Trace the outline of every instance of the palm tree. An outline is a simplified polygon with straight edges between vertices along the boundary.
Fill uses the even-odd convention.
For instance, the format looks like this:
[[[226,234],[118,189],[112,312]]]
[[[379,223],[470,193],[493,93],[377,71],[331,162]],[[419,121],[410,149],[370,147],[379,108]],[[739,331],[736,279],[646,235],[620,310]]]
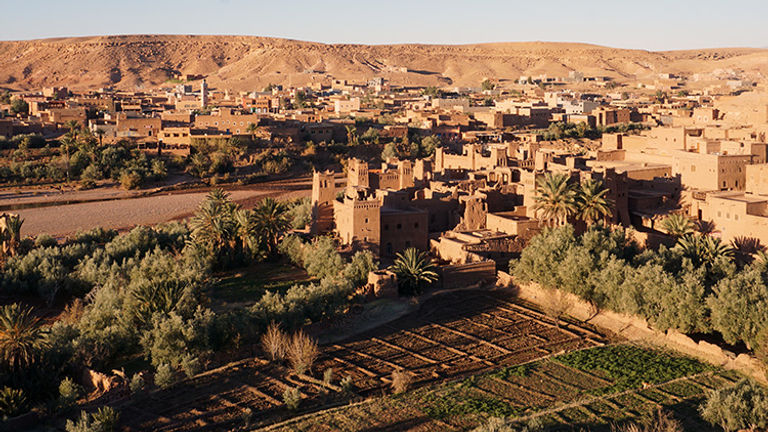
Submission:
[[[237,236],[240,242],[240,246],[244,252],[254,253],[258,250],[259,240],[255,221],[254,212],[248,210],[240,209],[235,211],[234,216],[236,223]]]
[[[346,127],[347,139],[347,144],[351,146],[352,145],[357,145],[358,141],[358,135],[356,127],[352,125],[347,125]]]
[[[731,258],[733,255],[733,250],[721,242],[720,239],[714,237],[691,234],[687,234],[679,238],[675,247],[682,252],[684,256],[690,259],[694,265],[711,265],[717,260],[721,258]]]
[[[67,182],[71,181],[70,180],[70,153],[71,147],[75,146],[77,142],[76,139],[76,133],[71,134],[68,132],[60,141],[61,145],[64,149],[66,158],[66,168]]]
[[[5,214],[1,216],[2,220],[0,224],[0,237],[2,240],[2,250],[3,256],[15,256],[18,250],[21,240],[21,230],[24,220],[19,215]]]
[[[99,146],[102,146],[103,144],[103,138],[106,133],[106,131],[105,130],[101,128],[97,128],[95,132],[95,134],[98,138]]]
[[[537,180],[537,195],[535,198],[534,210],[548,223],[554,225],[564,225],[569,216],[573,215],[577,211],[576,193],[571,184],[568,183],[568,176],[558,173],[545,173],[545,175]]]
[[[589,179],[581,184],[577,194],[577,202],[579,218],[585,222],[588,227],[597,221],[606,218],[611,212],[611,208],[613,204],[610,199],[605,197],[609,189],[603,187],[603,183],[597,180]]]
[[[286,213],[287,209],[284,203],[282,203],[270,197],[263,200],[254,210],[254,219],[256,230],[262,242],[265,246],[268,256],[275,257],[280,236],[291,227]]]
[[[213,189],[207,196],[190,222],[191,236],[193,243],[203,247],[218,257],[219,253],[226,248],[232,248],[235,243],[236,226],[233,215],[238,206],[229,199],[229,194],[220,189]]]
[[[421,252],[414,248],[408,248],[404,252],[396,254],[396,258],[391,268],[397,275],[400,293],[406,295],[413,295],[421,293],[423,287],[437,280],[438,276],[434,270],[436,267],[428,257],[427,252]]]
[[[666,216],[660,223],[662,228],[671,236],[676,238],[680,238],[694,233],[694,224],[689,218],[682,214],[675,213]]]
[[[255,145],[255,134],[258,129],[257,125],[253,123],[249,123],[246,129],[246,130],[251,136],[251,140]]]
[[[35,361],[38,352],[44,345],[43,332],[38,324],[39,320],[32,315],[32,308],[23,307],[18,302],[10,305],[0,306],[0,359],[7,366],[14,370],[30,365]]]

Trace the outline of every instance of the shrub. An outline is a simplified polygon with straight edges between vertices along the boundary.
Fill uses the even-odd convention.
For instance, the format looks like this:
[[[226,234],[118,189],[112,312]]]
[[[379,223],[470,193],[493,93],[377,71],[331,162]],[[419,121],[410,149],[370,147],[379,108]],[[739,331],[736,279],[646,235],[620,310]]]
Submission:
[[[3,387],[0,391],[0,414],[4,417],[14,417],[26,411],[27,403],[27,399],[24,393],[21,389],[16,389],[8,387]]]
[[[142,373],[135,373],[131,378],[129,383],[129,387],[130,391],[134,394],[141,392],[145,387],[145,381]]]
[[[121,174],[119,179],[121,186],[125,189],[136,189],[140,188],[143,181],[143,179],[141,175],[136,172],[126,171]]]
[[[351,392],[354,388],[353,380],[351,375],[347,375],[347,376],[342,379],[341,379],[339,384],[343,392],[347,393]]]
[[[288,409],[292,411],[298,409],[301,402],[301,394],[298,388],[287,388],[283,394],[283,401]]]
[[[81,393],[81,388],[71,378],[67,377],[59,384],[59,395],[58,404],[61,409],[65,410],[71,407],[75,404]]]
[[[323,379],[322,381],[325,386],[329,386],[332,384],[333,376],[333,372],[334,372],[332,368],[329,368],[324,371],[323,375]]]
[[[726,431],[764,429],[768,426],[768,390],[749,380],[742,380],[734,386],[711,392],[700,408],[701,415],[705,420],[714,425],[718,425]]]
[[[611,428],[612,432],[683,432],[684,430],[681,423],[673,417],[669,412],[660,409],[655,412],[653,417],[642,423],[631,423],[619,426],[613,425]]]
[[[287,356],[290,362],[293,371],[297,374],[311,373],[311,369],[319,354],[319,350],[316,342],[300,330],[294,334],[290,344],[287,350]]]
[[[105,406],[100,408],[94,413],[89,416],[87,412],[81,411],[80,416],[77,421],[67,420],[65,427],[67,432],[112,432],[117,424],[119,417],[119,413],[112,407]]]
[[[99,430],[103,432],[110,432],[114,430],[118,422],[119,418],[119,412],[113,408],[108,406],[106,406],[98,409],[92,416],[94,424],[98,426]]]
[[[171,366],[166,363],[164,363],[157,366],[154,379],[156,385],[162,388],[167,388],[171,386],[175,383],[175,372]]]
[[[400,394],[406,392],[409,388],[412,381],[412,377],[410,373],[401,369],[397,369],[392,371],[391,378],[391,386],[395,394]]]
[[[261,343],[264,350],[270,357],[274,361],[281,361],[285,359],[287,349],[291,341],[287,334],[280,328],[279,324],[273,322],[267,329],[261,338]]]
[[[187,353],[182,358],[180,365],[187,378],[190,378],[196,375],[201,371],[202,367],[199,358],[191,354]]]
[[[55,246],[58,244],[57,240],[51,236],[47,234],[39,234],[35,239],[35,248],[41,247],[43,248]]]

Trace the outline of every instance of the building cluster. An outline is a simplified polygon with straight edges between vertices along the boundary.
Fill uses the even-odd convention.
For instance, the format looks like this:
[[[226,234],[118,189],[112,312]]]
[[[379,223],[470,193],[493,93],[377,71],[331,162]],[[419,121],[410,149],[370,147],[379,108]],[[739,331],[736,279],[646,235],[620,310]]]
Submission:
[[[408,248],[430,249],[447,262],[471,262],[501,256],[541,229],[542,223],[534,209],[537,180],[547,172],[562,172],[578,183],[589,178],[603,181],[615,206],[609,221],[652,234],[659,230],[658,220],[672,211],[712,224],[716,234],[728,241],[748,236],[768,244],[768,169],[768,100],[765,87],[740,71],[726,70],[693,76],[658,73],[619,84],[608,78],[586,76],[576,70],[562,78],[522,77],[515,83],[489,83],[476,88],[432,88],[397,86],[380,77],[360,82],[333,79],[296,89],[273,84],[261,91],[235,92],[210,87],[203,76],[179,75],[179,83],[152,90],[74,92],[64,88],[47,88],[40,92],[11,95],[29,105],[26,113],[13,112],[11,103],[0,104],[0,137],[34,133],[53,139],[66,132],[72,120],[85,126],[107,144],[124,140],[149,151],[188,155],[197,139],[240,137],[277,146],[310,143],[350,142],[373,129],[378,140],[404,142],[417,136],[435,136],[441,144],[429,158],[389,159],[378,165],[353,158],[346,166],[346,180],[340,196],[333,172],[316,172],[313,179],[314,232],[335,232],[345,245],[369,247],[385,258]],[[551,134],[552,125],[568,125],[597,133],[571,142]]]

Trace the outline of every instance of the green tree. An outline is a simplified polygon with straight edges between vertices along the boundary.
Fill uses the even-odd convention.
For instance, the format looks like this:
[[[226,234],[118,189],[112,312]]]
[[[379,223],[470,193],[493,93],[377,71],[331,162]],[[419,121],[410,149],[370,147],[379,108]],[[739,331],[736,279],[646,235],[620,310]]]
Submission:
[[[18,370],[34,363],[40,350],[45,344],[43,331],[39,325],[39,321],[33,314],[32,308],[25,307],[18,303],[0,306],[0,357],[5,365],[12,370]]]
[[[723,278],[713,288],[714,294],[706,300],[711,312],[712,327],[721,333],[726,342],[734,344],[743,341],[750,347],[756,347],[758,340],[758,336],[762,330],[768,326],[768,291],[760,264],[756,263],[731,277]]]
[[[10,105],[11,112],[15,115],[20,114],[25,114],[25,115],[29,113],[29,104],[22,99],[18,98],[12,101]]]
[[[534,210],[548,223],[553,226],[561,226],[565,224],[570,216],[576,213],[578,206],[576,199],[576,192],[573,187],[569,182],[569,178],[564,174],[547,172],[544,176],[537,179],[537,194],[535,198]]]
[[[387,161],[388,159],[397,158],[398,158],[398,153],[396,145],[392,142],[390,142],[385,145],[383,150],[381,154],[381,157],[383,161]]]
[[[726,432],[741,430],[764,430],[768,425],[768,391],[761,386],[749,380],[742,380],[732,387],[728,387],[716,390],[709,394],[706,401],[701,405],[700,410],[702,417],[711,424],[720,426]]]
[[[719,239],[711,236],[688,234],[678,239],[675,248],[682,252],[683,255],[691,260],[694,265],[705,265],[711,267],[720,259],[729,259],[733,257],[733,250]]]
[[[268,257],[274,257],[277,253],[277,248],[279,241],[281,235],[290,228],[290,222],[287,216],[287,208],[285,204],[269,197],[261,201],[254,210],[254,220],[256,231],[264,244]]]
[[[424,287],[432,283],[437,280],[438,276],[435,271],[436,267],[429,258],[427,252],[421,252],[414,248],[409,248],[404,251],[396,254],[396,258],[391,268],[397,275],[400,293],[404,295],[416,295],[421,293]]]
[[[487,91],[494,90],[496,86],[494,83],[487,79],[486,79],[481,83],[481,87],[483,91]]]
[[[613,203],[605,196],[609,190],[603,187],[602,182],[590,179],[581,184],[576,197],[578,218],[582,220],[589,226],[599,220],[603,220],[610,214]]]

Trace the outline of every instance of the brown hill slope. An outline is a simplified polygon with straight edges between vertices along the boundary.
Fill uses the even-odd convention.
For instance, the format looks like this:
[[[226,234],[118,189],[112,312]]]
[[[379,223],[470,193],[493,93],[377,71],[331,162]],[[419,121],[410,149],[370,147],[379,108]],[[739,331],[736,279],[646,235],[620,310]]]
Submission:
[[[546,73],[551,76],[563,75],[572,70],[618,78],[645,75],[657,72],[705,72],[720,68],[738,68],[743,70],[768,72],[768,50],[750,49],[720,49],[689,51],[655,52],[619,49],[583,44],[538,42],[464,45],[363,45],[327,44],[261,37],[233,36],[135,35],[0,42],[0,86],[22,89],[36,89],[44,86],[65,85],[75,88],[91,88],[109,85],[125,89],[151,87],[164,83],[176,72],[208,75],[212,86],[243,90],[260,89],[268,83],[303,85],[329,78],[358,79],[383,76],[398,84],[441,85],[477,85],[483,78],[514,79],[521,75]]]

